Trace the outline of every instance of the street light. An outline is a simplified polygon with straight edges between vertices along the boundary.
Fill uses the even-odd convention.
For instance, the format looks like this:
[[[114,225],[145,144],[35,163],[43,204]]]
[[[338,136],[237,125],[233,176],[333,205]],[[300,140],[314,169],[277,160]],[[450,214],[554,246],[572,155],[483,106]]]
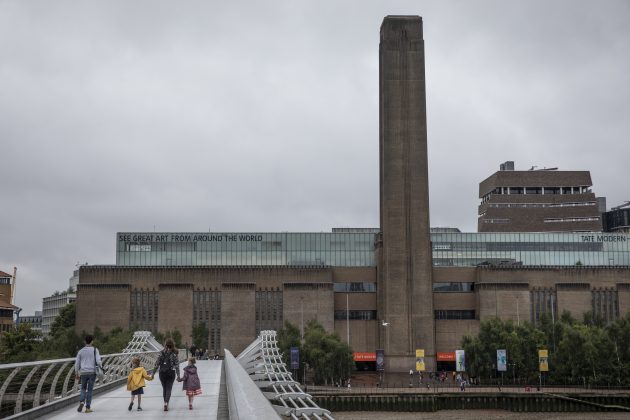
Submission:
[[[304,301],[304,297],[302,296],[300,297],[301,301],[301,341],[303,344],[304,340],[304,314],[303,310],[304,304],[303,306]]]
[[[389,330],[387,327],[391,326],[390,325],[390,323],[384,320],[382,320],[381,323],[382,326],[386,328],[386,347],[385,346],[386,352],[389,352]]]
[[[382,364],[382,368],[378,369],[379,361],[377,356],[377,368],[379,371],[379,386],[383,387],[383,374],[385,367],[384,368],[385,363],[383,359]],[[387,351],[388,351],[389,345],[389,331],[386,332],[387,335],[386,342],[381,344],[384,344],[383,355],[384,357]],[[380,322],[381,322],[380,326],[386,328],[391,324],[385,320],[381,320]]]

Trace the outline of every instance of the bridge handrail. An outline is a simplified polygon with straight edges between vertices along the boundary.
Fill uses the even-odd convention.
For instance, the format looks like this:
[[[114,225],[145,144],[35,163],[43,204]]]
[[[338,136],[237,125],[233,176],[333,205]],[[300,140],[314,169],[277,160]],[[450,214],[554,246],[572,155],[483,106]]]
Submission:
[[[52,359],[36,361],[23,362],[4,364],[0,364],[0,370],[8,369],[12,369],[18,367],[24,367],[29,366],[55,364],[67,362],[75,362],[76,357],[69,357],[71,358],[56,359]],[[130,353],[111,353],[113,354],[101,355],[102,359],[118,356],[129,356]],[[131,353],[132,355],[154,353],[160,351],[154,350],[150,351],[143,351]]]
[[[251,380],[248,374],[230,352],[226,348],[224,362],[229,410],[230,416],[230,420],[249,419],[254,418],[264,420],[281,419],[268,400]]]
[[[79,390],[75,377],[74,368],[76,357],[69,358],[4,364],[0,365],[0,417],[35,411],[44,404],[49,404],[77,394]],[[97,378],[95,389],[107,386],[126,378],[131,368],[131,357],[140,357],[142,366],[152,369],[162,348],[149,331],[137,331],[122,353],[101,355],[101,363],[105,372],[103,378]],[[180,351],[179,356],[180,362],[184,360],[186,356],[185,351]],[[23,410],[24,403],[32,402],[31,406]]]
[[[263,391],[263,395],[272,403],[272,407],[281,415],[296,420],[301,419],[334,420],[329,411],[320,407],[313,401],[311,396],[303,391],[299,383],[295,381],[282,360],[282,356],[277,345],[276,331],[270,330],[260,331],[259,337],[244,350],[237,358],[239,363],[259,389]]]

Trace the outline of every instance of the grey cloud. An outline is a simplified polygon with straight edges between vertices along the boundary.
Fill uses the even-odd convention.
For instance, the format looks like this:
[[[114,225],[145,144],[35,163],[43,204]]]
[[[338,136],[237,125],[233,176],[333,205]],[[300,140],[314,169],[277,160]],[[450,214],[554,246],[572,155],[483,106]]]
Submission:
[[[509,158],[521,169],[533,165],[592,170],[596,193],[607,196],[611,205],[630,199],[619,181],[628,178],[630,87],[626,79],[630,72],[628,2],[545,1],[387,1],[300,1],[236,2],[100,1],[13,1],[0,2],[0,184],[4,200],[0,217],[0,270],[8,271],[15,263],[20,269],[17,303],[30,313],[41,305],[41,297],[65,287],[76,262],[113,264],[115,231],[206,231],[322,231],[334,226],[378,226],[378,31],[386,14],[418,14],[423,16],[426,47],[431,216],[434,226],[456,226],[469,231],[476,230],[477,184]]]

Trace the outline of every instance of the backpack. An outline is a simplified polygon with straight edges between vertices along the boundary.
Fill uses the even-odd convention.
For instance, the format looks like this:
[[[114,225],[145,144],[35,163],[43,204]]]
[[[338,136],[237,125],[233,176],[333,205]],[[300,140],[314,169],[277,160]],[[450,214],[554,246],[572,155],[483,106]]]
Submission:
[[[172,371],[174,367],[173,367],[171,354],[164,351],[161,355],[161,362],[159,368],[160,373],[168,373]]]

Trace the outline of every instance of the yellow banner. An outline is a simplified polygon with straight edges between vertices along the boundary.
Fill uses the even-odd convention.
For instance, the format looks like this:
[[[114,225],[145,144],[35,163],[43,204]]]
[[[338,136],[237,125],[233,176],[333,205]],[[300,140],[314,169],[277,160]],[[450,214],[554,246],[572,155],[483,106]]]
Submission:
[[[539,355],[539,371],[542,372],[547,372],[549,371],[548,360],[548,350],[540,350],[538,351]]]
[[[425,371],[424,353],[424,349],[416,349],[416,371],[420,372],[421,371]]]

